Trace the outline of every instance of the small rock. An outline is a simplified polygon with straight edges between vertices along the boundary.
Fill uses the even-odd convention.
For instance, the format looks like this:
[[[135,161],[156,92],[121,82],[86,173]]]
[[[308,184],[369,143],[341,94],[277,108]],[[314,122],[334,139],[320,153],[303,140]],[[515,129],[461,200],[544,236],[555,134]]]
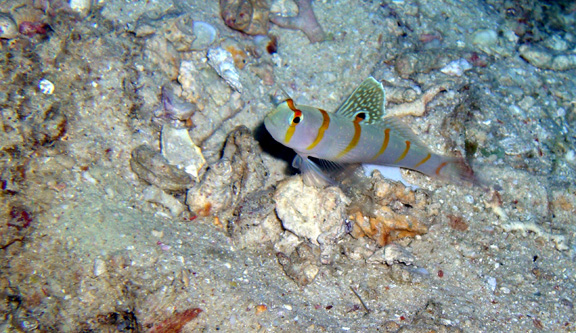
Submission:
[[[396,244],[392,243],[378,250],[371,256],[367,259],[367,263],[385,263],[390,266],[399,263],[406,265],[413,265],[415,259],[413,255],[407,250],[401,246]]]
[[[163,108],[154,116],[158,117],[164,115],[168,116],[172,119],[179,120],[183,121],[188,119],[197,111],[197,107],[195,105],[184,100],[177,95],[174,90],[170,85],[164,85],[162,88],[162,100]]]
[[[145,60],[153,64],[172,81],[178,77],[178,70],[181,58],[178,52],[171,43],[162,36],[155,35],[148,39],[147,40],[143,52]]]
[[[330,187],[326,189],[320,189],[313,187],[304,185],[300,176],[294,176],[280,183],[274,196],[276,203],[276,211],[282,222],[283,227],[300,237],[305,238],[315,245],[319,245],[318,240],[319,236],[325,232],[332,229],[339,229],[342,225],[346,217],[345,212],[346,206],[349,201],[340,189],[336,187]]]
[[[55,88],[53,83],[50,81],[46,79],[41,79],[39,83],[39,87],[40,91],[44,94],[49,95],[53,94]]]
[[[475,32],[472,37],[472,43],[479,46],[484,47],[490,47],[496,45],[498,41],[498,35],[496,31],[489,29],[483,29]]]
[[[574,69],[576,68],[576,54],[572,53],[564,53],[566,54],[559,53],[537,46],[522,45],[519,49],[520,56],[534,66],[543,69],[548,69],[560,71],[564,71]]]
[[[238,205],[233,214],[236,218],[231,220],[228,226],[228,230],[235,243],[241,248],[252,246],[259,246],[265,243],[278,241],[282,232],[282,226],[274,211],[275,204],[272,198],[273,192],[271,188],[267,190],[261,190],[251,193]]]
[[[462,59],[455,60],[451,62],[440,70],[443,73],[450,76],[454,76],[458,77],[462,76],[464,72],[471,69],[472,65],[465,59],[461,58]]]
[[[169,125],[164,125],[162,129],[161,138],[162,154],[171,165],[175,165],[180,168],[195,178],[198,178],[200,170],[202,169],[206,162],[202,154],[201,149],[192,142],[187,129],[178,129],[174,128]]]
[[[490,290],[493,292],[495,291],[497,285],[497,281],[496,278],[489,276],[486,277],[486,282]]]
[[[280,252],[277,255],[278,261],[283,268],[286,275],[296,282],[298,285],[303,286],[310,284],[316,277],[319,271],[317,260],[319,254],[318,248],[314,247],[307,243],[301,243],[290,256]]]
[[[155,203],[165,207],[169,209],[172,216],[177,217],[186,210],[186,206],[178,200],[172,196],[166,193],[159,188],[153,185],[151,185],[143,190],[144,201]]]
[[[98,258],[94,260],[93,272],[94,276],[98,277],[105,273],[107,270],[106,264],[105,261],[99,258]]]
[[[71,9],[80,14],[80,16],[84,18],[85,17],[89,14],[92,7],[92,1],[94,0],[69,0],[69,5]]]
[[[169,164],[167,160],[158,152],[154,151],[150,146],[144,144],[136,148],[132,151],[130,163],[132,170],[143,180],[162,189],[170,191],[182,191],[192,186],[194,182],[190,176],[184,171],[179,169],[175,166]]]

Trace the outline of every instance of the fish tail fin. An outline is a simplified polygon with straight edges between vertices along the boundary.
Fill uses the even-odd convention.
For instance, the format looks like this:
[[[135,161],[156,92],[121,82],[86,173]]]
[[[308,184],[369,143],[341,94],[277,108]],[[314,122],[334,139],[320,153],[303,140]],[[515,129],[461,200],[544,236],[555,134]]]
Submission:
[[[445,178],[453,182],[461,184],[464,183],[472,184],[483,188],[487,187],[484,181],[482,181],[474,171],[470,165],[462,158],[455,157],[457,158],[448,158],[442,163],[446,163],[444,167],[437,173],[441,178]]]
[[[321,167],[307,157],[297,154],[293,161],[292,166],[296,168],[300,169],[303,179],[304,183],[309,186],[324,187],[334,185],[337,183],[322,171]]]

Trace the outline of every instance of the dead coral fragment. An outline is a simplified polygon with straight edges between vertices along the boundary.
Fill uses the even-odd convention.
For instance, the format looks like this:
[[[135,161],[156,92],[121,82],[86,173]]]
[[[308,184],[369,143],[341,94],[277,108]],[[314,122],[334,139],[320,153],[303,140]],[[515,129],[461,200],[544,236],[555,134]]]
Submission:
[[[427,198],[424,193],[413,191],[401,184],[384,179],[379,173],[375,173],[371,180],[370,188],[363,191],[359,190],[350,206],[349,213],[349,219],[355,223],[350,234],[355,238],[367,237],[374,240],[380,246],[384,246],[398,239],[420,235],[427,233],[428,229],[424,222],[430,217],[427,208]]]
[[[289,29],[300,30],[306,34],[311,43],[321,42],[325,40],[326,36],[324,31],[318,22],[311,6],[311,0],[295,0],[299,10],[298,15],[293,17],[283,17],[279,15],[273,15],[270,19],[273,23],[281,27]]]
[[[236,210],[238,204],[242,202],[248,194],[264,188],[268,171],[260,155],[261,149],[253,137],[249,129],[243,126],[239,126],[228,136],[221,160],[211,165],[204,175],[201,182],[188,190],[187,195],[187,204],[191,210],[202,216],[206,216],[218,214],[219,218],[227,225],[234,212],[241,213],[242,209]]]
[[[413,237],[417,235],[421,235],[427,233],[428,229],[416,218],[412,216],[408,216],[395,213],[388,207],[382,207],[382,213],[378,216],[369,218],[365,216],[358,210],[349,218],[355,222],[352,232],[353,237],[358,238],[367,236],[375,240],[380,247],[390,243],[395,240],[407,237]]]
[[[226,25],[233,29],[243,32],[250,35],[263,35],[267,34],[269,28],[268,24],[269,20],[269,11],[270,9],[267,0],[220,0],[220,7],[221,15]]]

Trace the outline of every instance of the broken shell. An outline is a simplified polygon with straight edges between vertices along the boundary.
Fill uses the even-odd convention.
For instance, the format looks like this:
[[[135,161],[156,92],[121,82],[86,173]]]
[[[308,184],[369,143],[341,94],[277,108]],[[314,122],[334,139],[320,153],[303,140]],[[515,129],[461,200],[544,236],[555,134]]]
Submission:
[[[195,21],[193,24],[193,31],[195,38],[191,45],[191,50],[196,51],[207,49],[216,40],[218,33],[216,29],[211,25],[207,23],[200,21]]]
[[[189,119],[197,110],[197,107],[193,104],[186,101],[177,96],[173,89],[170,85],[166,85],[162,87],[162,93],[163,113],[172,119],[183,120]]]
[[[232,54],[228,51],[222,48],[213,48],[208,51],[208,61],[209,65],[213,67],[216,71],[232,88],[241,93],[243,88],[241,83],[240,83],[238,70],[235,66],[234,61]]]
[[[0,12],[0,39],[12,39],[17,37],[19,33],[17,24],[14,20],[9,14],[3,13]]]
[[[263,35],[267,34],[269,27],[269,16],[270,8],[267,0],[220,0],[220,7],[221,15],[226,25],[233,29],[243,32],[250,35]]]

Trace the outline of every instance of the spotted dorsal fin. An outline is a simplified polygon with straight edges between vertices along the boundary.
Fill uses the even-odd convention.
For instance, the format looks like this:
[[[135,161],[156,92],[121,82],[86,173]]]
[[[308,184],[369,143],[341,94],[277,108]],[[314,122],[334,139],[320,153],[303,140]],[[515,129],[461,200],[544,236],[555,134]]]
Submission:
[[[340,106],[335,113],[349,119],[353,120],[357,117],[363,118],[362,123],[372,124],[380,122],[385,115],[385,92],[381,83],[376,80],[372,77],[367,77]]]

